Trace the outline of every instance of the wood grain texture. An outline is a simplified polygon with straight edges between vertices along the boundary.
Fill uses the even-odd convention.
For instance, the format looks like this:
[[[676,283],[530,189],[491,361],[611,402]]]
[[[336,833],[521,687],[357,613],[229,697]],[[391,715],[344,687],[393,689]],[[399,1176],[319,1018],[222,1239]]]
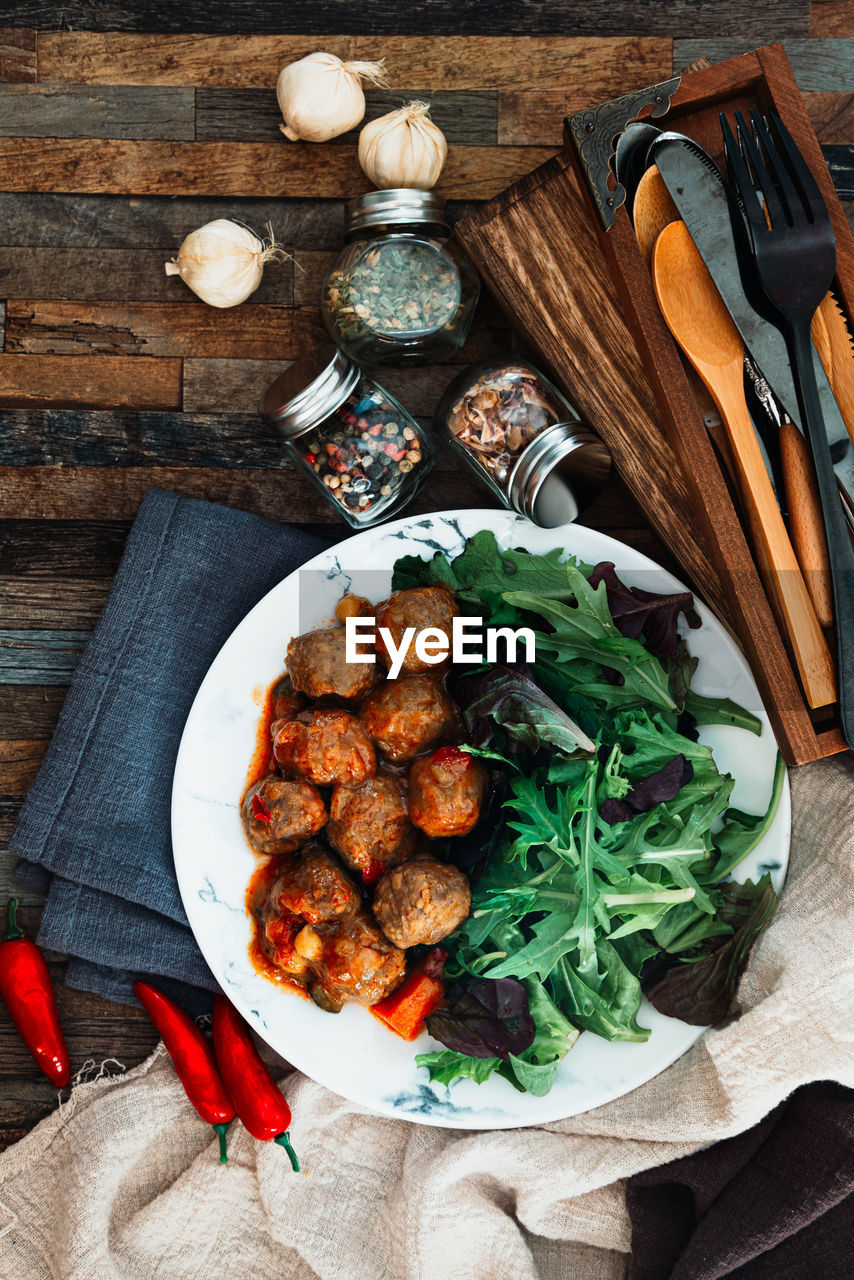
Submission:
[[[15,629],[44,628],[60,631],[92,631],[106,602],[111,582],[111,578],[92,579],[75,577],[46,579],[27,577],[11,577],[0,575],[0,611],[5,624]]]
[[[22,796],[28,791],[44,757],[48,744],[46,740],[8,740],[0,742],[0,794]]]
[[[500,145],[546,146],[559,145],[563,137],[563,117],[586,106],[579,94],[555,90],[543,91],[525,90],[516,93],[502,91],[498,97],[498,141]],[[854,92],[829,92],[809,92],[804,95],[808,111],[821,143],[854,146]],[[619,89],[615,89],[614,96],[618,96]]]
[[[0,685],[68,686],[90,637],[90,631],[19,630],[0,627]]]
[[[444,134],[449,144],[493,145],[497,143],[497,93],[493,90],[466,90],[431,92],[416,88],[409,90],[367,90],[365,120],[355,129],[338,137],[338,143],[354,143],[365,124],[394,110],[415,99],[429,101],[431,118]],[[273,88],[245,89],[199,88],[195,95],[196,141],[281,141],[282,117]],[[161,136],[152,130],[146,137]]]
[[[323,37],[322,48],[344,59],[375,59],[383,55],[396,80],[420,89],[454,90],[515,88],[527,79],[545,88],[574,84],[588,91],[590,103],[608,96],[616,73],[622,74],[625,84],[644,85],[672,74],[672,40],[667,36],[575,37],[568,22],[566,33],[533,37],[522,34],[461,36],[445,34],[439,26],[436,35]],[[300,35],[160,35],[73,31],[39,31],[38,40],[39,79],[44,82],[61,82],[273,89],[282,66],[319,48],[315,37]],[[800,0],[794,0],[793,8],[804,9]],[[331,21],[325,31],[336,29]]]
[[[854,37],[854,0],[812,0],[810,8],[810,35],[817,38],[828,37]]]
[[[96,356],[33,356],[3,353],[0,357],[0,406],[15,407],[24,404],[35,406],[101,406],[176,409],[181,407],[181,361],[164,359]]]
[[[25,587],[40,579],[111,579],[116,570],[123,553],[130,526],[127,522],[89,519],[65,520],[59,518],[48,520],[12,519],[0,520],[0,574],[7,579],[23,578]]]
[[[850,92],[854,79],[854,45],[850,40],[840,39],[815,40],[811,39],[783,39],[786,33],[771,28],[767,34],[767,40],[782,40],[799,88],[803,92]],[[742,35],[715,40],[677,39],[674,43],[674,66],[684,66],[704,54],[714,64],[751,51],[756,47],[756,41]]]
[[[67,139],[0,138],[0,181],[5,190],[83,193],[133,193],[141,195],[231,195],[241,198],[246,191],[277,197],[353,198],[365,189],[366,183],[353,147],[334,143],[324,144],[322,167],[318,165],[315,147],[307,143],[150,142],[103,139],[96,149],[82,141]],[[538,148],[453,147],[436,189],[444,197],[487,199],[547,158],[548,151]]]
[[[99,303],[10,299],[7,310],[6,351],[39,354],[142,354],[156,356],[226,357],[233,359],[292,359],[329,341],[317,307],[290,308],[254,305],[251,301],[233,309],[219,310],[200,303]],[[510,340],[506,319],[486,300],[480,305],[473,328],[457,362],[471,362],[505,349]]]
[[[192,89],[172,87],[152,88],[121,86],[0,84],[0,136],[55,138],[190,139],[194,138],[194,93]]]
[[[65,690],[59,687],[20,687],[0,686],[0,739],[19,740],[23,738],[32,739],[48,739],[54,731],[65,696]],[[10,828],[8,824],[0,835],[7,834]]]
[[[0,82],[9,83],[35,83],[37,78],[36,35],[35,31],[26,29],[0,28]]]

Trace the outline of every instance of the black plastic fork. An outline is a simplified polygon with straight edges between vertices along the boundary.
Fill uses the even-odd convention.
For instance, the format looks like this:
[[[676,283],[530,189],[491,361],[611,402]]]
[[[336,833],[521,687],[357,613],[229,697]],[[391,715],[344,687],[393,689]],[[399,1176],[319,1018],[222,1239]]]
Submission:
[[[843,737],[849,746],[854,746],[854,554],[836,484],[815,374],[811,322],[834,277],[836,261],[835,239],[829,213],[814,178],[778,115],[771,111],[768,123],[752,109],[750,129],[739,111],[735,113],[737,141],[724,114],[721,120],[728,166],[750,232],[757,276],[765,295],[776,310],[788,344],[803,427],[808,438],[816,470],[832,578],[837,649],[838,707]]]

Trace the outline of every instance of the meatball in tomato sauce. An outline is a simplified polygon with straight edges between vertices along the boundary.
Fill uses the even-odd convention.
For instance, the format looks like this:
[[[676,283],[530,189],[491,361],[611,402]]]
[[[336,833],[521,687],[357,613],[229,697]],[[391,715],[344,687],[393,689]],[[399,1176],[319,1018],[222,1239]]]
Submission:
[[[471,903],[471,892],[467,876],[457,868],[427,857],[415,859],[392,868],[384,874],[377,885],[373,906],[374,914],[386,937],[402,949],[417,945],[435,945],[454,931],[467,918]]]
[[[307,706],[307,699],[294,688],[289,675],[285,674],[277,681],[272,690],[270,707],[272,724],[280,720],[290,720]]]
[[[312,924],[357,912],[361,904],[359,892],[351,879],[332,854],[317,844],[307,848],[299,858],[274,882],[270,894],[270,904],[278,913],[289,912]]]
[[[387,867],[408,857],[415,845],[415,833],[408,816],[405,782],[389,774],[377,774],[356,788],[336,786],[331,799],[327,838],[348,865],[360,872],[365,883],[372,883]]]
[[[322,947],[320,960],[312,966],[316,976],[315,982],[309,985],[309,993],[316,1002],[329,1011],[336,1011],[348,1000],[367,1007],[375,1004],[398,986],[405,976],[406,953],[388,940],[371,916],[364,910],[355,915],[320,923],[314,928]]]
[[[414,628],[416,635],[424,629],[437,629],[447,637],[449,648],[451,643],[453,619],[460,613],[451,592],[440,587],[424,587],[404,590],[395,593],[377,607],[376,619],[377,633],[376,647],[381,660],[390,667],[393,661],[380,631],[383,627],[391,634],[396,650],[401,646],[407,628]],[[435,669],[436,664],[426,663],[416,655],[414,637],[410,641],[404,655],[401,670],[406,673],[421,672]]]
[[[376,662],[346,662],[346,640],[343,626],[303,633],[292,638],[287,649],[287,667],[294,689],[312,699],[333,697],[350,701],[360,698],[372,689],[383,676]]]
[[[299,712],[293,720],[278,724],[273,744],[274,757],[285,775],[300,775],[316,785],[342,785],[359,786],[376,771],[376,758],[374,748],[366,731],[358,719],[346,711],[330,708]]]
[[[316,787],[303,780],[284,780],[275,776],[268,776],[250,787],[241,806],[241,816],[245,833],[252,848],[262,855],[278,855],[293,852],[324,827],[328,816],[326,806]]]
[[[440,677],[419,674],[387,681],[367,697],[360,707],[359,716],[371,737],[390,760],[397,762],[411,759],[440,741],[459,737],[462,731],[462,723],[455,705],[443,690]]]
[[[480,761],[455,747],[442,747],[431,755],[415,762],[410,772],[409,785],[410,816],[413,823],[432,839],[464,835],[471,831],[477,823],[486,792],[488,776],[487,771]]]

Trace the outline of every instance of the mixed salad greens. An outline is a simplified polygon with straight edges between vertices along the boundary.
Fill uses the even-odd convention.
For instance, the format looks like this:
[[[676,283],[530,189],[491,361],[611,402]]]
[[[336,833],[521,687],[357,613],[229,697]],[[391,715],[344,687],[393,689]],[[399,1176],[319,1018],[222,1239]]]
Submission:
[[[471,836],[449,842],[445,853],[472,877],[472,911],[467,921],[442,944],[449,954],[444,973],[452,980],[445,1005],[428,1019],[429,1032],[446,1048],[416,1058],[441,1083],[465,1076],[480,1083],[496,1072],[518,1088],[540,1096],[550,1090],[559,1064],[584,1029],[611,1040],[644,1041],[651,1033],[637,1021],[643,992],[661,1012],[701,1026],[725,1016],[753,939],[775,911],[776,897],[767,873],[757,882],[734,883],[728,876],[770,827],[782,792],[785,769],[778,755],[770,804],[763,815],[746,814],[729,806],[734,780],[718,771],[710,748],[697,742],[698,724],[728,724],[759,735],[760,720],[730,701],[704,698],[689,688],[697,664],[677,629],[680,614],[691,628],[701,625],[690,594],[658,595],[623,585],[611,564],[584,565],[556,550],[544,555],[499,548],[491,532],[481,532],[452,561],[439,552],[429,561],[407,556],[396,562],[392,589],[443,584],[453,588],[465,612],[481,616],[489,626],[535,627],[536,662],[498,666],[454,676],[453,695],[463,709],[469,736],[465,749],[490,761],[494,788],[487,812]]]

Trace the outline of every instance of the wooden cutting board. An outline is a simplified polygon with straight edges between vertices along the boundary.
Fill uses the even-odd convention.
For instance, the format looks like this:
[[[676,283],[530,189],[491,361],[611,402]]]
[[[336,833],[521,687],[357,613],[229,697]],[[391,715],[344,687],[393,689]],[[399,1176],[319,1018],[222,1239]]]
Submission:
[[[661,428],[652,391],[635,340],[627,326],[576,177],[566,156],[558,155],[456,225],[456,232],[526,342],[553,372],[581,414],[608,444],[618,470],[640,501],[646,514],[712,607],[726,615],[727,605],[718,575],[703,545],[707,543],[703,513],[696,510],[677,459]]]

